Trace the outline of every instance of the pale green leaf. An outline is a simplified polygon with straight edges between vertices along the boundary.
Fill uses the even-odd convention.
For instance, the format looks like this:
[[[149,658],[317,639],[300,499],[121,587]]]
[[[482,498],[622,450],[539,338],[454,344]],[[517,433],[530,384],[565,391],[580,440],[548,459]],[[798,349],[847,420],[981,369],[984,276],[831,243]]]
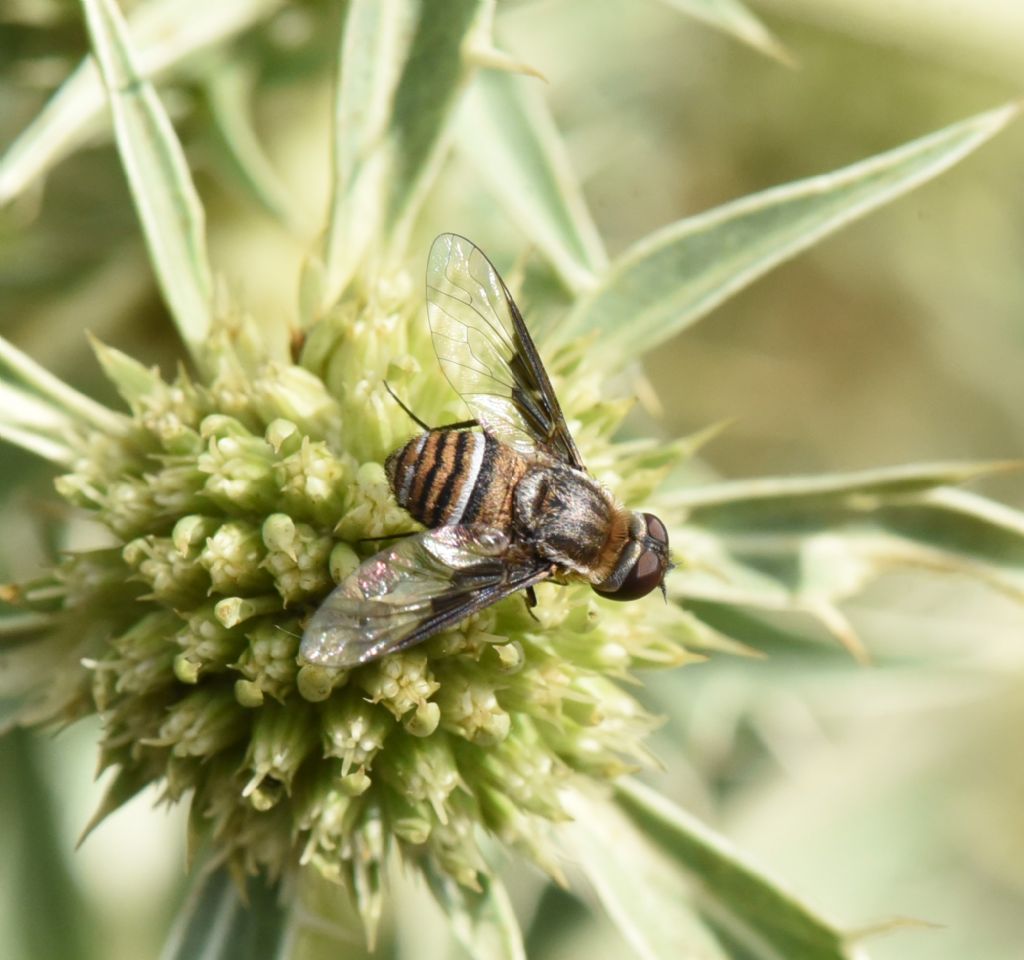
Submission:
[[[749,617],[752,612],[769,617],[781,616],[794,619],[794,624],[787,636],[809,640],[813,631],[802,627],[799,621],[817,625],[819,635],[823,631],[841,644],[853,658],[863,663],[870,659],[864,644],[845,616],[832,600],[845,599],[850,591],[843,589],[838,597],[822,592],[829,584],[824,574],[808,586],[792,582],[799,571],[799,557],[791,554],[777,559],[775,577],[741,561],[747,558],[728,555],[723,546],[723,556],[706,570],[688,572],[675,578],[669,592],[671,597],[681,601],[694,613],[710,608]],[[713,617],[707,621],[707,629],[730,638],[735,646],[733,653],[765,652],[764,642],[767,636],[759,630],[734,630],[730,617]],[[840,580],[837,574],[836,581],[846,588],[849,578]],[[756,615],[752,618],[759,624],[766,622]],[[865,585],[862,579],[856,586]],[[859,564],[858,573],[864,569]]]
[[[928,492],[921,498],[926,506],[947,511],[972,520],[984,531],[985,539],[995,540],[998,535],[1000,546],[1006,547],[1007,561],[1019,566],[1024,566],[1024,512],[1003,505],[971,492],[947,488],[939,488]],[[991,552],[1002,554],[1001,550]],[[976,542],[973,534],[972,541]]]
[[[781,511],[793,503],[806,511],[819,504],[842,504],[863,509],[878,505],[879,498],[910,494],[939,486],[963,483],[999,472],[1024,467],[1024,461],[941,461],[868,469],[846,473],[785,477],[770,477],[708,484],[686,489],[676,489],[662,498],[674,506],[685,507],[691,516],[710,516],[737,517],[746,509]]]
[[[825,236],[944,171],[1004,128],[1019,110],[1013,105],[983,113],[887,152],[824,175],[770,189],[673,224],[641,240],[614,262],[598,288],[581,299],[558,331],[567,338],[599,331],[598,347],[620,365],[667,340],[776,265],[802,251]]]
[[[203,208],[190,177],[186,159],[165,111],[151,84],[140,76],[122,16],[112,0],[82,0],[94,51],[109,97],[118,148],[164,299],[186,345],[194,355],[198,355],[210,329],[212,280],[206,249]]]
[[[41,433],[59,437],[69,435],[73,430],[76,422],[63,411],[30,393],[8,384],[0,379],[0,424],[7,424],[29,428]]]
[[[152,769],[146,765],[118,766],[113,778],[107,786],[100,802],[79,834],[76,847],[80,847],[103,821],[144,789],[150,785],[153,773]]]
[[[134,410],[139,408],[146,399],[160,394],[166,387],[157,367],[147,367],[134,358],[90,336],[89,342],[105,375],[128,406]]]
[[[321,310],[336,301],[365,260],[402,255],[407,232],[443,160],[446,130],[450,113],[471,72],[471,62],[465,52],[475,38],[489,29],[493,0],[452,0],[443,9],[424,0],[351,0],[346,16],[340,54],[340,68],[334,107],[333,196],[324,240],[319,298]]]
[[[376,956],[367,946],[364,926],[350,892],[324,877],[316,868],[308,867],[300,870],[288,892],[289,928],[286,947],[281,960],[369,960]]]
[[[123,432],[126,422],[123,418],[70,387],[0,336],[0,438],[61,466],[68,466],[74,459],[73,442],[85,426],[95,426],[111,434]],[[14,379],[24,386],[14,386]]]
[[[5,771],[0,785],[0,816],[5,826],[0,844],[0,880],[5,896],[3,955],[8,958],[70,958],[86,960],[103,955],[95,950],[95,916],[90,914],[89,902],[70,866],[57,805],[67,798],[57,793],[44,775],[42,739],[32,733],[15,728],[0,739],[0,767]]]
[[[251,98],[253,79],[250,71],[239,65],[226,63],[208,73],[204,86],[222,161],[229,169],[228,181],[242,189],[271,216],[288,229],[299,235],[309,235],[313,232],[307,218],[267,157],[253,127],[251,115]]]
[[[672,494],[673,505],[684,507],[692,552],[701,555],[705,564],[725,574],[723,584],[741,587],[762,586],[727,564],[732,561],[755,569],[790,591],[809,591],[822,596],[821,584],[830,583],[827,593],[832,600],[848,596],[882,570],[902,565],[973,574],[1015,594],[1019,588],[1015,576],[1024,575],[1024,519],[1019,512],[971,493],[947,486],[1018,466],[1016,462],[926,464],[813,477],[776,478],[722,483]],[[709,599],[725,600],[720,591]]]
[[[1016,462],[929,464],[817,477],[771,479],[714,484],[702,490],[676,492],[678,506],[685,506],[686,522],[676,546],[686,561],[669,582],[673,597],[775,612],[796,612],[811,616],[861,660],[866,653],[839,606],[882,575],[900,569],[968,576],[1019,601],[1024,601],[1024,520],[1020,513],[976,495],[942,485],[1017,466]]]
[[[36,637],[40,635],[53,624],[53,618],[45,613],[33,611],[24,612],[20,611],[15,613],[0,612],[0,650],[12,643],[22,643],[25,637]],[[0,587],[0,595],[4,591]]]
[[[161,960],[251,960],[256,957],[266,960],[283,959],[288,955],[282,949],[286,941],[287,917],[279,902],[277,888],[255,878],[247,883],[244,897],[237,884],[224,868],[211,871],[196,870],[191,891],[176,920],[171,934],[161,954]]]
[[[794,653],[803,660],[811,656],[835,658],[844,655],[837,647],[816,642],[816,636],[807,618],[798,613],[781,615],[776,611],[763,612],[730,604],[697,600],[688,602],[688,609],[711,629],[719,631],[762,654],[756,666],[789,669],[792,663],[784,654]],[[664,711],[668,708],[668,700],[659,700],[659,705]],[[842,664],[849,666],[848,661],[844,659]],[[671,687],[671,679],[665,685]]]
[[[661,0],[666,4],[708,24],[728,34],[767,55],[787,64],[792,64],[792,58],[781,44],[752,12],[738,0]]]
[[[604,907],[635,955],[643,960],[727,960],[727,956],[698,914],[695,905],[695,885],[656,843],[652,843],[634,823],[611,803],[594,800],[577,792],[565,794],[566,807],[574,820],[562,830],[570,845],[570,856],[581,868]]]
[[[888,534],[904,538],[941,553],[958,572],[974,573],[1012,594],[1024,593],[1024,513],[970,492],[941,486],[903,503],[887,506],[878,517],[878,526]]]
[[[129,19],[139,75],[152,79],[171,73],[179,73],[196,54],[222,43],[248,28],[281,5],[280,0],[170,0],[151,0],[134,7]],[[41,112],[12,144],[0,160],[0,205],[8,202],[41,177],[58,162],[79,147],[106,123],[106,97],[101,79],[92,60],[88,59],[81,63],[56,92]]]
[[[60,441],[43,435],[37,430],[19,426],[6,418],[0,416],[0,439],[16,446],[54,464],[68,468],[74,460],[74,454],[70,447]]]
[[[0,438],[53,463],[68,467],[75,457],[69,442],[76,432],[76,424],[67,414],[30,393],[9,385],[0,380]]]
[[[57,705],[46,695],[61,686],[55,664],[65,663],[61,658],[81,654],[66,637],[51,631],[54,621],[46,615],[30,613],[6,614],[2,617],[4,628],[0,636],[0,700],[3,705],[0,715],[0,734],[4,734],[11,725],[31,726],[36,723],[52,723]]]
[[[473,960],[526,960],[520,929],[504,887],[495,878],[482,878],[481,892],[467,890],[452,879],[428,867],[426,877],[431,890],[446,916],[453,935]]]
[[[744,955],[756,960],[849,960],[856,955],[846,942],[844,934],[795,896],[778,880],[751,864],[724,838],[656,792],[627,777],[617,783],[618,803],[642,835],[680,870],[692,879],[697,902],[716,927],[745,949]]]
[[[49,409],[49,419],[52,424],[76,422],[87,423],[112,433],[120,433],[125,429],[126,421],[119,415],[66,384],[4,338],[0,336],[0,375],[5,380],[16,380],[28,388],[39,407],[40,412],[44,406]],[[19,410],[7,410],[9,414],[16,415]]]
[[[607,257],[561,139],[536,80],[497,71],[482,71],[470,86],[458,115],[456,130],[458,144],[488,186],[529,239],[548,258],[568,288],[578,293],[592,288],[607,264]]]

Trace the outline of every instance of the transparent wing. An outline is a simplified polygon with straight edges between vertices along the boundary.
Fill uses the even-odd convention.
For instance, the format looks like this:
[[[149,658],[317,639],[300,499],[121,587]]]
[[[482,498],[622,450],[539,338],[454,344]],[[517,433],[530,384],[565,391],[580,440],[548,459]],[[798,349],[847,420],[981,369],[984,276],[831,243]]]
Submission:
[[[440,234],[431,247],[426,274],[428,315],[435,351],[448,380],[465,401],[483,429],[505,443],[527,454],[539,449],[581,470],[585,469],[546,372],[519,311],[500,276],[487,257],[471,241],[454,234]]]
[[[307,624],[300,647],[300,658],[309,663],[342,668],[354,667],[415,644],[512,593],[550,577],[552,569],[497,529],[472,526],[439,527],[400,541],[365,561],[326,598]]]

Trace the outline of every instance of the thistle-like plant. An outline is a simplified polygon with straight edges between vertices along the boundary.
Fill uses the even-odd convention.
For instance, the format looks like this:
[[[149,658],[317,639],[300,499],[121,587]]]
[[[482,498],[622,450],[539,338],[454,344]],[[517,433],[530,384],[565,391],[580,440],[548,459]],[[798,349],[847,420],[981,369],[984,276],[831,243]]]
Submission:
[[[256,5],[193,4],[161,33],[143,15],[129,32],[112,0],[82,0],[98,74],[83,67],[0,164],[0,186],[11,195],[77,142],[106,97],[114,135],[162,295],[188,353],[172,379],[97,341],[96,357],[124,403],[112,409],[75,392],[4,341],[2,435],[55,464],[57,493],[105,529],[104,545],[65,553],[43,577],[6,588],[4,690],[22,694],[21,721],[60,726],[94,713],[101,719],[100,768],[115,771],[95,823],[150,784],[171,802],[188,802],[198,881],[192,916],[168,955],[184,956],[204,933],[219,950],[209,899],[271,929],[268,941],[282,956],[318,956],[357,915],[372,947],[401,863],[426,880],[455,936],[474,957],[522,956],[521,937],[498,871],[507,851],[564,885],[569,864],[584,874],[638,956],[852,957],[860,948],[680,809],[628,775],[649,761],[644,737],[658,721],[628,689],[640,670],[678,668],[713,651],[749,652],[775,612],[805,612],[859,656],[864,651],[838,604],[896,564],[960,571],[1019,595],[1021,580],[978,540],[953,543],[946,533],[982,526],[1004,538],[1021,538],[1015,517],[952,487],[999,465],[937,463],[832,476],[693,485],[678,470],[715,430],[681,440],[617,439],[635,381],[634,362],[759,275],[833,230],[942,171],[1001,129],[1015,111],[999,108],[828,175],[787,185],[666,226],[609,263],[537,86],[527,67],[493,46],[491,3],[351,0],[339,31],[333,119],[331,198],[320,239],[310,248],[287,338],[278,323],[216,282],[206,254],[205,217],[180,145],[150,79],[194,64],[195,44],[224,43],[261,17]],[[411,528],[389,492],[382,461],[416,429],[382,386],[387,378],[422,419],[440,424],[465,417],[433,358],[419,283],[432,225],[471,231],[444,218],[446,159],[453,140],[535,248],[525,271],[510,271],[588,467],[628,505],[653,509],[668,522],[677,568],[668,581],[670,603],[608,604],[581,587],[542,587],[535,618],[515,596],[412,649],[345,672],[302,663],[297,654],[304,621],[333,587],[386,537]],[[258,151],[235,153],[248,185],[287,224],[296,216]],[[246,896],[267,910],[244,913]]]

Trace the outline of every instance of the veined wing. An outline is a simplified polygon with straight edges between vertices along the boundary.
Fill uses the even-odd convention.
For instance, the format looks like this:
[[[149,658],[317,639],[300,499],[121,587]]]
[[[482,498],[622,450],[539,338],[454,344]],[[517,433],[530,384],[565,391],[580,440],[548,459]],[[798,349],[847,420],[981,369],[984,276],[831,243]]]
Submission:
[[[527,454],[538,449],[580,470],[585,469],[546,372],[521,315],[501,277],[484,253],[467,239],[454,234],[440,234],[431,247],[426,274],[428,315],[435,351],[448,380],[465,401],[483,429],[505,443]]]
[[[308,622],[300,647],[300,660],[331,667],[350,668],[406,648],[513,593],[546,579],[552,571],[499,530],[474,526],[446,526],[403,539],[365,561],[330,594]]]

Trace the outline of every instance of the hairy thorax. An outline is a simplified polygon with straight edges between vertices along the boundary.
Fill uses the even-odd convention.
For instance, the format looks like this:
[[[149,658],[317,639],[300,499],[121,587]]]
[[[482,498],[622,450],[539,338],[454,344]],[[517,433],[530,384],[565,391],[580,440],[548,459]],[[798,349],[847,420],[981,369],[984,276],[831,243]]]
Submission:
[[[518,483],[515,498],[515,519],[518,532],[530,539],[539,553],[559,565],[591,582],[600,582],[610,570],[626,537],[626,519],[607,491],[586,474],[563,465],[536,465]]]

